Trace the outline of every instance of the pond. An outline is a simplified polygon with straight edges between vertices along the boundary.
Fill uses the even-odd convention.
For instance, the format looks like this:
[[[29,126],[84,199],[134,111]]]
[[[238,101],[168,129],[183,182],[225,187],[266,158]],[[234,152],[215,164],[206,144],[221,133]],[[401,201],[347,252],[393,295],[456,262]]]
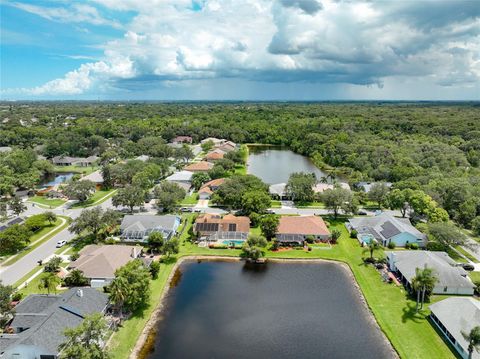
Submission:
[[[42,179],[38,186],[42,188],[45,187],[53,186],[66,182],[72,178],[75,173],[71,172],[58,172],[46,176]]]
[[[248,269],[243,262],[231,262],[209,261],[197,262],[187,261],[180,265],[176,274],[177,286],[169,290],[161,318],[157,326],[153,351],[146,357],[150,359],[171,358],[365,358],[394,358],[391,347],[361,300],[350,273],[340,264],[328,262],[314,263],[268,263],[260,270]]]
[[[268,184],[287,183],[289,178],[292,173],[297,172],[315,173],[317,180],[327,175],[312,163],[313,162],[307,157],[297,154],[290,150],[281,147],[271,146],[250,146],[247,164],[248,168],[248,173],[258,177]]]

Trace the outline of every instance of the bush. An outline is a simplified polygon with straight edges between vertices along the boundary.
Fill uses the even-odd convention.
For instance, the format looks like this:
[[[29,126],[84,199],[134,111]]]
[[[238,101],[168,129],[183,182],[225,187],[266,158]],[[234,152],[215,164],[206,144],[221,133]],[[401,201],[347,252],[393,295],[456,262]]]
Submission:
[[[444,245],[441,243],[433,241],[431,241],[427,243],[426,249],[430,251],[445,251],[446,249],[445,245]]]
[[[65,286],[69,287],[80,286],[85,286],[89,284],[89,282],[87,278],[83,275],[83,272],[77,269],[74,269],[65,277],[63,281],[65,285]]]
[[[376,262],[375,258],[367,257],[363,259],[364,262],[370,264],[374,264]]]
[[[273,241],[271,248],[272,251],[274,251],[278,250],[280,246],[278,242],[277,241]]]
[[[80,254],[78,253],[73,253],[70,257],[70,261],[76,261],[80,256]]]
[[[58,257],[56,256],[54,257],[48,261],[44,268],[45,273],[46,272],[53,273],[59,272],[60,268],[60,265],[62,261],[61,257]]]
[[[20,301],[22,299],[23,295],[22,293],[18,292],[17,292],[13,294],[12,297],[12,301]]]
[[[394,242],[389,242],[388,247],[390,249],[395,249],[396,246]]]
[[[158,278],[158,274],[160,270],[160,263],[157,261],[153,261],[150,265],[149,270],[153,280]]]
[[[358,234],[358,232],[356,230],[352,230],[350,233],[350,237],[353,238],[357,238]]]
[[[251,222],[251,226],[253,227],[257,227],[260,223],[261,218],[262,218],[260,214],[253,212],[249,214],[249,217]]]
[[[416,250],[420,249],[419,248],[418,244],[414,243],[412,243],[409,245],[409,249]]]
[[[310,235],[306,236],[306,242],[310,244],[314,243],[315,239],[314,236]]]

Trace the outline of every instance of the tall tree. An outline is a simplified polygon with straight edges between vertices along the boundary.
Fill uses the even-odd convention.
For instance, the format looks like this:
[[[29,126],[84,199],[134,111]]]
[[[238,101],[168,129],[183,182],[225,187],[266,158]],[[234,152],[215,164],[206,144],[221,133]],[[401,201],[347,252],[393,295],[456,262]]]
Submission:
[[[405,217],[408,209],[409,208],[408,199],[408,192],[410,191],[411,193],[411,190],[406,190],[395,189],[390,192],[389,193],[386,199],[386,202],[389,208],[393,210],[397,209],[401,211],[402,217]]]
[[[292,173],[289,178],[288,182],[286,186],[286,191],[289,196],[295,201],[304,202],[311,202],[314,198],[314,194],[313,187],[316,182],[316,178],[314,173],[308,173],[300,172],[298,173]]]
[[[95,183],[89,180],[81,180],[70,183],[63,192],[71,199],[76,199],[81,202],[85,201],[92,195],[96,188]]]
[[[12,313],[13,307],[11,303],[11,299],[14,292],[14,288],[8,285],[4,285],[0,279],[0,326],[3,327],[10,318],[10,314]]]
[[[165,243],[162,233],[160,232],[154,231],[156,232],[151,232],[148,237],[147,243],[148,247],[152,253],[155,252],[160,252],[162,249]]]
[[[346,189],[340,187],[336,187],[333,189],[327,189],[322,193],[321,198],[325,205],[327,209],[334,212],[334,216],[336,219],[341,209],[345,209],[348,211],[352,210],[351,206],[354,202],[354,200],[352,192]]]
[[[61,282],[59,277],[54,273],[49,273],[41,277],[38,285],[38,289],[47,291],[47,294],[49,294],[53,291],[55,293],[56,293],[56,289],[57,287],[60,283]]]
[[[14,214],[18,216],[28,208],[26,206],[21,199],[17,197],[13,197],[9,203],[9,208]]]
[[[417,302],[416,311],[419,312],[419,301],[421,304],[420,309],[422,309],[426,298],[430,295],[435,285],[438,281],[438,278],[435,273],[433,269],[426,266],[424,269],[416,268],[416,274],[412,281],[412,288],[416,291],[417,295]]]
[[[368,257],[372,260],[374,259],[373,255],[375,251],[381,248],[380,244],[375,240],[371,240],[366,246],[364,249],[364,252],[369,252],[370,257]]]
[[[384,205],[390,190],[388,186],[383,182],[377,182],[379,183],[374,183],[371,187],[369,192],[368,193],[368,198],[373,201],[377,202],[378,206],[381,207]]]
[[[136,186],[128,185],[123,188],[119,189],[112,198],[112,204],[116,207],[121,206],[125,206],[130,208],[130,212],[132,213],[135,206],[140,206],[144,203],[145,197],[145,193],[143,189]]]
[[[65,330],[65,340],[60,346],[60,359],[107,359],[109,356],[104,347],[108,337],[108,325],[105,319],[101,313],[95,313],[85,317],[79,326]]]
[[[54,212],[48,211],[49,212],[44,212],[45,220],[49,222],[50,226],[51,225],[56,222],[57,218],[57,216]]]
[[[270,240],[275,237],[278,228],[279,222],[279,217],[275,215],[265,215],[260,221],[260,225],[261,231],[263,235],[268,240]]]
[[[154,190],[154,195],[157,200],[157,206],[165,212],[169,212],[173,210],[176,206],[186,195],[186,191],[177,184],[176,183],[164,181],[158,186]]]
[[[264,249],[267,245],[267,241],[264,237],[255,235],[250,235],[247,240],[242,247],[242,256],[251,260],[256,261],[263,257],[264,253]]]
[[[203,184],[211,180],[210,176],[207,173],[203,172],[196,172],[192,175],[191,180],[192,185],[196,190],[200,189]]]
[[[471,331],[467,333],[463,332],[462,333],[462,334],[469,344],[468,347],[469,359],[473,359],[473,351],[475,350],[480,353],[480,326],[475,326],[475,327],[471,329]]]
[[[254,190],[256,191],[251,191],[247,192],[242,196],[241,207],[242,211],[247,215],[251,213],[263,213],[269,208],[271,204],[271,200],[270,196],[266,193],[262,191]]]
[[[69,228],[70,231],[75,233],[80,234],[85,232],[93,234],[96,239],[99,239],[99,235],[100,231],[107,231],[116,225],[118,221],[119,217],[119,213],[111,209],[103,211],[101,207],[96,207],[92,209],[84,209],[76,219],[74,219]]]

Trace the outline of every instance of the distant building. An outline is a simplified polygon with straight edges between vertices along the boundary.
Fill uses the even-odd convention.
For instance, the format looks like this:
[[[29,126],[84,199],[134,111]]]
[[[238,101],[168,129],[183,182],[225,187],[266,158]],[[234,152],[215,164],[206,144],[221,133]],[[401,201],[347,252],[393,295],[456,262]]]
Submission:
[[[0,153],[4,153],[11,152],[12,150],[12,148],[7,146],[0,146]]]
[[[183,171],[185,170],[176,172],[169,176],[165,179],[166,181],[178,184],[180,187],[184,188],[187,192],[190,190],[191,186],[191,179],[193,175],[193,172],[189,171]]]
[[[69,264],[69,269],[77,269],[83,272],[84,276],[89,279],[91,287],[97,288],[109,285],[115,277],[115,271],[126,264],[130,261],[139,257],[142,251],[142,247],[127,245],[88,245],[79,252],[79,258]]]
[[[348,190],[350,190],[350,185],[349,187],[348,183],[343,182],[339,182],[339,183],[332,184],[326,183],[318,183],[314,185],[312,189],[313,189],[314,193],[322,193],[326,190],[335,188],[335,186],[339,186],[341,188]]]
[[[52,163],[57,166],[75,166],[86,167],[91,166],[96,162],[98,161],[99,157],[95,156],[91,156],[84,158],[79,157],[61,156],[56,156],[52,158]]]
[[[443,252],[423,251],[413,251],[394,251],[386,253],[390,270],[398,273],[404,285],[411,291],[412,285],[412,281],[416,274],[416,269],[423,269],[426,267],[433,269],[438,278],[438,281],[433,290],[434,294],[471,295],[473,295],[475,286],[468,276],[466,271],[461,267],[456,265],[456,262],[449,257],[447,253]]]
[[[21,217],[17,217],[10,220],[0,223],[0,232],[4,231],[6,229],[11,226],[16,224],[20,224],[24,222],[24,219]]]
[[[468,334],[475,327],[480,325],[480,302],[472,298],[456,297],[451,297],[432,304],[429,308],[431,312],[430,318],[435,325],[456,350],[461,358],[466,359],[470,358],[468,350],[469,342],[465,339],[464,334]],[[471,359],[480,359],[480,354],[474,348]]]
[[[330,239],[330,232],[322,218],[317,216],[281,216],[275,240],[281,244],[290,245],[302,245],[307,238],[311,236],[314,240],[323,241]]]
[[[194,172],[207,172],[211,169],[213,168],[214,164],[209,162],[203,161],[199,161],[201,162],[194,162],[184,168],[184,170]]]
[[[269,194],[270,194],[272,198],[280,200],[286,200],[291,198],[287,195],[286,190],[286,183],[277,183],[279,184],[274,184],[269,186]]]
[[[193,141],[192,137],[188,136],[176,136],[172,141],[172,143],[182,143],[180,144],[186,143],[191,144]]]
[[[65,341],[64,330],[76,327],[81,324],[86,316],[95,313],[105,313],[108,307],[108,295],[94,288],[72,288],[60,295],[44,295],[36,294],[30,295],[20,302],[15,308],[14,319],[8,326],[13,333],[9,334],[0,334],[0,357],[7,359],[19,358],[24,359],[56,359],[59,354],[59,346]]]
[[[93,172],[92,173],[81,178],[80,180],[88,180],[92,182],[99,188],[103,185],[104,181],[104,179],[101,171],[99,170]]]
[[[180,217],[173,215],[126,215],[123,219],[120,226],[121,236],[122,240],[129,242],[133,242],[146,243],[148,239],[149,234],[153,232],[160,232],[165,240],[170,240],[176,233],[181,221]]]
[[[204,159],[209,162],[214,162],[218,160],[223,159],[226,152],[223,151],[218,149],[216,149],[212,151],[208,152]]]
[[[360,243],[370,243],[370,241],[374,240],[386,247],[391,242],[395,243],[396,246],[403,247],[407,244],[415,243],[422,247],[426,245],[427,239],[426,235],[421,232],[413,226],[411,224],[408,218],[397,218],[385,212],[373,217],[351,218],[348,222],[347,227],[351,230],[353,229],[357,231],[357,238]]]
[[[217,214],[204,214],[197,217],[193,230],[206,240],[215,242],[220,241],[245,241],[248,237],[250,229],[250,219],[245,216],[236,216],[229,214],[222,217]]]
[[[354,185],[355,188],[362,190],[366,193],[370,192],[371,189],[374,184],[381,183],[385,184],[388,188],[392,187],[392,183],[388,182],[359,182]]]
[[[215,145],[213,146],[217,146],[221,145],[227,141],[223,139],[213,138],[215,137],[209,137],[209,138],[202,139],[200,143],[203,144],[209,142],[211,142]]]

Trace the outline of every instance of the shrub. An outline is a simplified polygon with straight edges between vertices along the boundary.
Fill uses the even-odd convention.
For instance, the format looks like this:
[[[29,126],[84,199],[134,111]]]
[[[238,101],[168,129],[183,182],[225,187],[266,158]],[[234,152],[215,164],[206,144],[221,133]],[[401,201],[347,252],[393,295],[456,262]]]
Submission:
[[[433,241],[429,241],[427,244],[426,249],[430,251],[445,251],[446,249],[445,245],[441,243]]]
[[[262,217],[261,216],[261,215],[255,212],[251,212],[249,216],[251,222],[251,226],[253,227],[257,227],[260,223]]]
[[[418,250],[419,248],[418,244],[414,243],[411,243],[409,246],[410,249],[414,250]]]
[[[280,245],[279,244],[277,241],[275,241],[272,243],[271,250],[274,251],[278,250]]]
[[[389,242],[388,247],[390,249],[395,249],[396,246],[394,242]]]
[[[352,230],[350,233],[350,237],[353,238],[357,238],[358,234],[358,232],[356,230]]]
[[[312,247],[308,246],[308,251],[312,251]]]
[[[88,280],[83,274],[83,272],[77,269],[73,269],[64,279],[64,284],[69,287],[80,286],[84,286],[88,285],[89,281]]]
[[[314,236],[310,235],[306,236],[306,242],[310,244],[314,243],[315,239]]]
[[[78,253],[73,253],[70,257],[70,261],[76,261],[80,256],[80,254]]]
[[[363,259],[364,262],[370,264],[374,264],[376,262],[375,258],[367,257]]]
[[[158,274],[160,270],[160,263],[157,261],[153,261],[150,265],[149,270],[151,275],[153,279],[157,279],[158,278]]]
[[[44,271],[47,272],[54,273],[59,272],[60,268],[60,265],[62,261],[61,257],[58,257],[56,256],[54,257],[48,261],[44,268]]]
[[[13,294],[12,297],[12,301],[20,301],[22,299],[23,295],[22,293],[18,292],[17,292]]]

